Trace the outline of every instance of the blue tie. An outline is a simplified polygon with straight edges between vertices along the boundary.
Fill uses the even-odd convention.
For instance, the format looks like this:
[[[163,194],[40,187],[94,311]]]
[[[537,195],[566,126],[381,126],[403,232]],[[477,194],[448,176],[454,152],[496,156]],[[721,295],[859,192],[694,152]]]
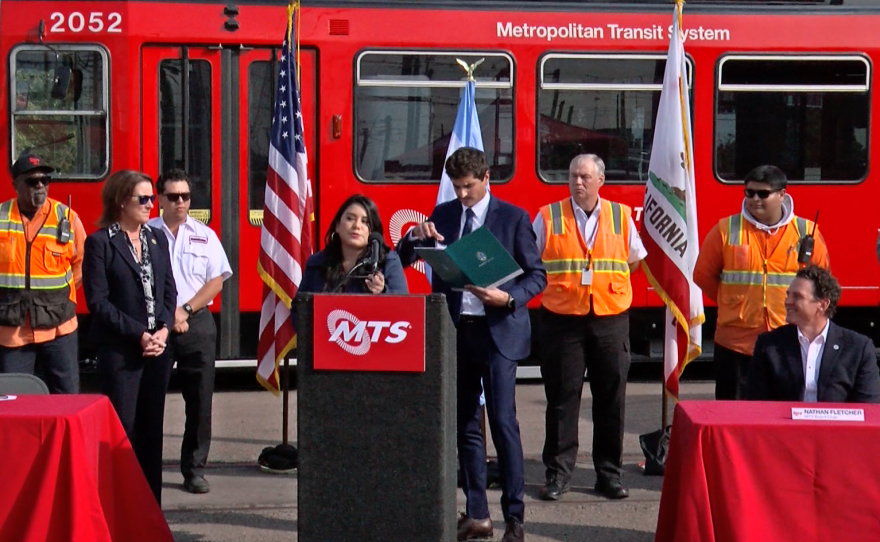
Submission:
[[[471,208],[467,208],[465,214],[465,221],[463,229],[461,235],[463,237],[471,233],[473,228],[473,222],[472,222],[475,217],[475,213]]]

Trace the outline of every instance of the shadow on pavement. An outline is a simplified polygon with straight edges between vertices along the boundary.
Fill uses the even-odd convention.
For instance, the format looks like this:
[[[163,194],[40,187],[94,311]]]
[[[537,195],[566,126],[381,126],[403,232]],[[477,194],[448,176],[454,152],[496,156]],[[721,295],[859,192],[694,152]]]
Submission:
[[[617,542],[653,542],[654,534],[630,529],[594,526],[570,525],[529,521],[525,526],[527,535],[545,538],[552,540],[565,541],[613,540]]]
[[[184,532],[189,527],[195,525],[227,526],[244,527],[259,530],[281,531],[293,533],[297,531],[297,520],[273,517],[269,517],[261,512],[271,512],[271,508],[244,512],[240,511],[208,510],[166,511],[165,516],[175,538],[175,542],[190,540],[189,538],[179,538],[179,535],[199,537],[190,539],[197,541],[205,540],[200,536]]]

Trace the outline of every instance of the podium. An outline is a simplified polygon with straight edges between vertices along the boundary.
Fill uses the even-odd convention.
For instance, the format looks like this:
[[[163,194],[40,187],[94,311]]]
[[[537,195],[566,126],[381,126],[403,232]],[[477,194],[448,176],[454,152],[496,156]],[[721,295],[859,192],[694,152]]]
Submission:
[[[359,542],[378,539],[384,542],[451,542],[456,540],[456,337],[444,295],[421,296],[308,294],[297,295],[298,325],[297,374],[298,511],[298,541],[303,542]]]

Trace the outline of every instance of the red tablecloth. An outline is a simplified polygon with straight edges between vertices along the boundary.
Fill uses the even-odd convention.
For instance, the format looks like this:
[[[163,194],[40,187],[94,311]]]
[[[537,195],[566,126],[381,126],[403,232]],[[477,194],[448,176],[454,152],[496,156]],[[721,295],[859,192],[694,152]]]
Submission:
[[[702,401],[683,401],[676,407],[656,535],[656,542],[719,541],[880,542],[880,405],[815,404],[823,408],[864,408],[865,422],[791,421],[791,406],[808,406],[803,403]]]
[[[173,538],[162,513],[151,492],[124,431],[109,400],[104,396],[83,395],[21,396],[11,401],[0,401],[0,542],[110,542],[172,542]]]

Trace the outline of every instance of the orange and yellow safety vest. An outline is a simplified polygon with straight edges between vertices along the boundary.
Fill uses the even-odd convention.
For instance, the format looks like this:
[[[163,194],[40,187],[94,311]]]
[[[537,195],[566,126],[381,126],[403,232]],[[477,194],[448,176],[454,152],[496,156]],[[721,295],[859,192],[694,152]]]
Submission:
[[[772,252],[766,254],[760,248],[763,244],[762,234],[739,213],[723,219],[719,222],[719,231],[721,235],[723,264],[717,298],[718,308],[717,327],[764,328],[765,313],[771,330],[785,324],[785,301],[787,289],[801,266],[798,262],[799,241],[808,233],[813,232],[813,222],[797,216],[783,228],[781,237]]]
[[[0,326],[24,326],[26,315],[30,315],[30,325],[37,330],[54,328],[76,316],[76,293],[72,265],[75,249],[72,226],[75,216],[66,205],[54,200],[47,200],[51,207],[45,221],[33,239],[26,239],[24,225],[15,199],[0,203]],[[61,229],[66,229],[67,242],[62,242]]]
[[[542,298],[542,306],[555,313],[573,315],[587,315],[591,309],[595,315],[614,315],[626,311],[632,303],[632,291],[628,261],[629,255],[629,225],[630,207],[602,199],[594,245],[591,250],[579,234],[571,198],[567,199],[542,207],[540,211],[544,221],[546,237],[542,258],[547,274],[548,283]],[[585,269],[592,271],[591,285],[582,284]]]

